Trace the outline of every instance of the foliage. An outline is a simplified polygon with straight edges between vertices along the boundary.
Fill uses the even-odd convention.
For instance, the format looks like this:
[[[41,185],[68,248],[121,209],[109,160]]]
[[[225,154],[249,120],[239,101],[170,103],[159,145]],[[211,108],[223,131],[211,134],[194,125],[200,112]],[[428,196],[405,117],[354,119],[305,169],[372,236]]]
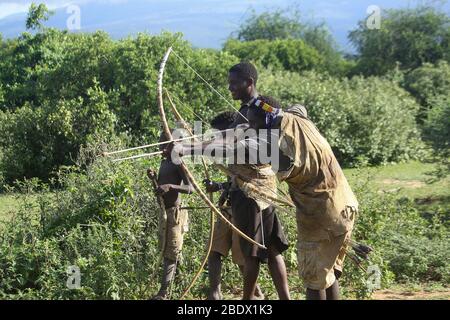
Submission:
[[[424,124],[424,134],[427,140],[431,141],[432,144],[436,150],[444,152],[445,156],[450,156],[449,152],[450,148],[450,94],[447,94],[447,96],[442,95],[437,97],[432,101],[433,107],[428,113],[427,118]]]
[[[301,74],[288,72],[273,72],[269,70],[262,73],[261,78],[261,90],[264,94],[273,96],[282,101],[285,107],[299,103],[306,106],[310,117],[324,135],[334,150],[343,166],[368,163],[375,164],[391,161],[397,161],[417,157],[421,146],[419,133],[415,121],[415,116],[419,108],[418,104],[402,89],[396,84],[388,80],[373,78],[366,79],[358,77],[348,80],[341,80],[312,72],[306,72]]]
[[[278,9],[271,12],[265,12],[259,15],[253,11],[251,15],[240,27],[236,32],[236,39],[243,41],[251,41],[264,39],[268,40],[272,40],[292,38],[300,38],[304,27],[299,21],[300,17],[298,11],[291,11]]]
[[[58,175],[59,188],[51,191],[36,180],[19,183],[16,190],[21,192],[24,203],[10,220],[0,225],[2,232],[0,239],[0,297],[7,299],[147,299],[158,290],[158,284],[160,263],[157,242],[157,224],[158,208],[145,173],[147,167],[157,168],[158,159],[116,164],[94,157],[106,149],[120,148],[127,140],[112,138],[112,146],[99,140],[82,149],[76,166],[63,168]],[[382,272],[381,283],[382,287],[390,286],[393,281],[425,281],[430,280],[447,283],[449,279],[448,256],[449,251],[448,230],[441,222],[446,220],[444,215],[426,219],[422,218],[412,202],[406,199],[399,202],[394,195],[388,194],[381,195],[368,187],[368,182],[373,178],[359,173],[355,189],[361,208],[352,238],[375,248],[368,265],[377,265]],[[193,208],[190,212],[190,229],[186,236],[178,275],[171,290],[173,298],[177,298],[186,287],[193,274],[199,267],[209,230],[208,211]],[[296,249],[295,242],[297,229],[294,214],[279,214],[291,246],[284,255],[289,275],[291,290],[298,300],[304,292],[304,287],[297,274]],[[371,293],[367,286],[368,274],[360,270],[347,258],[341,284],[345,298],[369,298]],[[241,295],[237,288],[242,288],[242,280],[238,268],[232,264],[231,259],[225,259],[222,278],[225,294]],[[81,271],[81,289],[67,289],[67,266],[78,266]],[[263,266],[259,280],[266,297],[276,299],[275,291],[267,269]],[[191,292],[190,298],[204,298],[208,275],[204,272]],[[197,196],[184,197],[184,203],[188,206],[198,207],[203,205]]]
[[[448,62],[444,61],[439,61],[434,65],[427,63],[416,69],[406,74],[403,85],[412,95],[418,99],[419,103],[425,107],[423,115],[426,115],[426,111],[433,107],[433,100],[438,96],[447,95],[450,91],[450,66]]]
[[[175,52],[192,66],[219,91],[227,96],[226,77],[228,68],[239,60],[235,56],[226,52],[194,49],[186,42],[178,39],[178,35],[165,34],[158,36],[142,35],[114,42],[105,33],[75,34],[48,29],[35,35],[24,34],[18,39],[4,43],[1,53],[4,57],[0,82],[4,98],[1,107],[7,120],[0,126],[4,161],[1,169],[7,182],[26,177],[50,178],[60,165],[70,165],[81,145],[89,141],[89,135],[98,132],[110,133],[131,132],[135,142],[157,139],[159,123],[157,111],[155,86],[159,63],[167,43],[174,43]],[[319,66],[321,57],[301,40],[257,40],[253,42],[240,43],[230,40],[229,47],[235,46],[238,55],[251,55],[258,49],[264,59],[259,63],[269,65],[269,70],[261,69],[263,88],[271,88],[266,92],[283,100],[286,104],[303,103],[309,107],[313,118],[329,140],[344,164],[352,164],[361,160],[375,163],[405,159],[415,153],[417,143],[414,125],[409,119],[416,111],[416,105],[398,88],[383,80],[341,80],[312,73],[304,75],[282,71],[269,75],[272,66],[299,71]],[[223,103],[173,54],[165,78],[165,85],[175,98],[183,103],[178,105],[188,120],[194,119],[191,109],[203,119],[208,119],[224,108]],[[392,143],[390,138],[395,134],[398,138]],[[266,43],[261,46],[254,43]]]
[[[88,90],[85,98],[79,98],[68,100],[61,100],[54,104],[49,101],[44,103],[39,108],[33,109],[28,103],[14,112],[6,111],[3,115],[4,120],[0,130],[2,137],[0,143],[3,153],[2,169],[5,180],[10,183],[16,179],[39,177],[48,179],[57,171],[59,166],[71,164],[76,157],[80,146],[87,143],[95,135],[102,135],[107,136],[113,133],[116,120],[115,115],[107,108],[107,95],[97,85]]]
[[[48,192],[44,187],[32,182],[21,183],[21,189],[33,187],[43,190],[38,198],[38,207],[31,205],[26,199],[22,208],[5,227],[1,240],[0,268],[1,272],[0,294],[3,298],[62,299],[91,299],[143,298],[147,289],[149,270],[155,262],[152,257],[158,256],[154,248],[148,246],[151,241],[155,241],[155,224],[156,212],[155,203],[142,176],[146,173],[141,166],[139,176],[131,174],[132,166],[112,167],[105,160],[92,164],[92,156],[101,151],[95,148],[81,151],[84,158],[78,167],[68,168],[59,174],[59,182],[63,188]],[[82,270],[82,288],[78,290],[69,290],[66,286],[67,277],[66,268],[74,264]],[[77,172],[84,166],[87,170],[82,174]]]
[[[265,67],[271,66],[275,69],[281,69],[295,71],[310,70],[314,68],[320,69],[323,68],[324,60],[315,49],[305,44],[303,40],[297,39],[294,40],[284,39],[282,40],[256,40],[248,42],[241,42],[237,40],[230,40],[224,45],[224,50],[238,57],[242,60],[249,61],[253,61]]]
[[[358,63],[355,72],[367,75],[382,75],[394,68],[399,61],[402,70],[409,70],[417,68],[426,63],[435,63],[442,59],[450,61],[450,18],[446,13],[432,6],[423,5],[415,8],[384,10],[381,16],[381,28],[373,30],[367,28],[365,19],[359,23],[359,27],[350,33],[349,38],[357,50]]]
[[[0,110],[4,110],[6,121],[1,127],[2,132],[0,144],[4,149],[6,166],[3,170],[3,175],[8,182],[25,177],[37,177],[48,179],[59,166],[71,164],[81,145],[87,142],[90,134],[100,132],[107,134],[132,131],[135,141],[154,139],[158,136],[159,120],[156,101],[156,81],[160,60],[169,43],[174,43],[174,50],[224,94],[226,90],[226,76],[229,66],[236,62],[236,58],[226,53],[209,50],[193,50],[187,42],[179,40],[178,35],[164,34],[160,36],[141,35],[115,42],[102,32],[91,34],[72,34],[51,29],[47,29],[35,35],[25,34],[13,41],[6,42],[0,51],[4,59],[0,61],[0,89],[4,98],[0,102]],[[204,119],[223,109],[223,105],[209,89],[197,79],[195,74],[173,55],[165,76],[165,86],[174,96],[192,108]],[[179,106],[189,121],[193,119],[192,113],[188,114],[186,108]]]
[[[43,25],[42,22],[47,21],[49,18],[53,13],[52,11],[49,11],[46,5],[42,3],[38,5],[34,4],[33,2],[30,6],[28,14],[26,21],[26,28],[29,29],[43,29]]]
[[[286,10],[276,10],[269,12],[264,12],[258,15],[254,12],[240,27],[237,31],[232,34],[224,46],[224,50],[229,51],[242,59],[257,61],[262,61],[263,65],[268,66],[268,61],[272,61],[275,59],[268,56],[279,56],[271,67],[275,67],[283,66],[286,70],[295,71],[299,69],[292,66],[292,62],[299,58],[297,65],[304,61],[308,52],[304,52],[298,48],[295,50],[294,48],[304,46],[315,49],[320,58],[313,66],[317,70],[325,70],[330,74],[342,76],[347,74],[352,66],[351,62],[344,60],[332,35],[327,27],[324,23],[317,24],[303,20],[300,10],[291,8]],[[267,44],[282,40],[284,46]],[[289,54],[285,53],[287,47],[292,48]],[[253,48],[254,52],[250,52]]]
[[[448,260],[450,249],[448,239],[450,235],[445,222],[445,213],[436,210],[430,218],[423,217],[411,199],[405,198],[399,198],[395,193],[385,193],[381,194],[369,186],[374,174],[368,174],[361,170],[356,176],[358,183],[353,186],[358,198],[360,209],[353,234],[354,240],[370,245],[374,250],[369,264],[376,265],[381,269],[381,287],[389,287],[394,281],[403,282],[418,282],[435,281],[447,283],[450,275]],[[353,265],[346,264],[351,267],[344,274],[343,283],[345,284],[348,279],[352,279],[359,283],[366,280],[363,273]],[[367,290],[356,290],[347,285],[346,291],[360,297],[368,294]]]

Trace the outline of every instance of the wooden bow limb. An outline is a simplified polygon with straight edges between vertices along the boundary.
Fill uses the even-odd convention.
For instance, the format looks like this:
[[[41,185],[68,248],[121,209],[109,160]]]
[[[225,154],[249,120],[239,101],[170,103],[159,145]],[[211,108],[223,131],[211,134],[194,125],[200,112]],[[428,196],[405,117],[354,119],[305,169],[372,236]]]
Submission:
[[[249,242],[261,248],[266,249],[266,247],[260,244],[252,239],[240,230],[223,215],[215,206],[203,191],[200,187],[195,178],[186,165],[182,159],[181,161],[181,168],[186,176],[190,181],[196,191],[211,209],[217,215],[238,234]],[[172,47],[170,47],[165,54],[161,63],[159,72],[158,77],[157,94],[158,100],[158,107],[163,127],[164,132],[169,140],[174,140],[168,124],[164,108],[163,101],[163,85],[162,85],[165,66],[172,50]],[[186,295],[184,293],[183,297]]]
[[[191,289],[195,283],[202,272],[207,262],[212,249],[215,227],[215,215],[213,210],[211,210],[210,221],[210,231],[208,243],[206,253],[204,258],[201,263],[199,268],[188,286],[184,291],[181,297],[182,300]],[[165,90],[165,94],[169,102],[169,105],[175,117],[181,124],[186,131],[192,136],[194,136],[193,132],[191,128],[178,111],[169,94],[167,90]],[[205,176],[208,180],[211,180],[209,173],[208,167],[204,157],[201,158],[204,170]],[[209,193],[209,199],[213,204],[214,200],[213,193]],[[198,138],[193,140],[198,141]]]
[[[149,178],[152,184],[153,190],[154,190],[158,205],[160,209],[160,217],[159,226],[160,230],[159,231],[163,236],[161,240],[160,247],[160,253],[155,271],[151,277],[153,279],[157,273],[158,267],[161,263],[163,259],[164,252],[166,244],[167,217],[167,213],[165,208],[165,204],[162,196],[157,193],[158,187],[157,173],[150,169],[147,172]],[[150,287],[150,280],[145,288],[145,293]]]
[[[179,121],[185,130],[192,136],[195,141],[199,141],[194,135],[192,130],[188,124],[181,115],[177,109],[170,96],[167,90],[165,89],[164,91],[167,98],[169,102],[169,105],[174,114],[175,118]],[[208,180],[211,180],[209,173],[207,164],[204,157],[202,156],[201,161],[202,159],[202,163],[204,170],[205,175]]]
[[[296,207],[291,201],[287,200],[280,199],[269,194],[265,192],[255,188],[253,185],[249,184],[243,180],[239,177],[237,177],[239,185],[245,187],[243,188],[248,188],[257,193],[261,194],[266,197],[270,200],[275,201],[281,203],[290,207]],[[181,124],[186,131],[192,136],[194,136],[192,131],[187,123],[183,118],[177,109],[172,100],[167,90],[164,88],[164,92],[170,104],[169,104],[176,118]],[[232,173],[225,166],[218,164],[212,164],[221,170],[228,176],[232,176]],[[205,171],[208,180],[210,180],[208,173],[207,175],[208,170],[207,169],[207,164],[202,156],[202,161]],[[285,193],[282,194],[285,195]]]

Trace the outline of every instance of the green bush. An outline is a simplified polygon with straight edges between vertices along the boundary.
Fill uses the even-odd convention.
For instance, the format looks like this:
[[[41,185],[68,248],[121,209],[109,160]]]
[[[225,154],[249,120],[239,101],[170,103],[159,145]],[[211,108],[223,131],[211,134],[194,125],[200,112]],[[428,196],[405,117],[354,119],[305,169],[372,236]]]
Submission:
[[[433,146],[438,152],[442,152],[445,156],[449,156],[450,152],[450,105],[450,93],[446,96],[442,95],[438,96],[431,100],[431,104],[433,104],[433,108],[429,111],[423,127],[424,136]]]
[[[275,10],[259,14],[253,13],[236,31],[232,33],[224,48],[242,59],[260,61],[264,66],[268,66],[270,61],[277,62],[271,67],[278,68],[282,67],[287,70],[296,71],[310,68],[304,65],[308,55],[312,54],[301,48],[305,46],[316,50],[320,58],[312,67],[317,70],[324,71],[337,76],[345,76],[355,66],[352,62],[345,60],[339,51],[338,46],[329,29],[324,23],[318,24],[306,20],[297,8],[293,7],[285,10]],[[282,45],[273,43],[281,40]],[[244,42],[240,44],[237,40]]]
[[[103,135],[107,136],[113,133],[117,117],[109,109],[107,103],[107,95],[97,86],[87,90],[87,95],[84,99],[80,98],[69,100],[61,100],[55,103],[47,102],[35,109],[27,104],[13,112],[4,112],[4,122],[0,128],[1,136],[0,145],[3,150],[2,172],[6,181],[10,183],[17,179],[37,177],[48,179],[57,171],[60,165],[69,165],[77,155],[80,146],[87,143],[95,135]]]
[[[421,147],[420,136],[414,119],[420,106],[402,89],[396,84],[390,81],[376,78],[367,79],[356,77],[350,80],[341,80],[313,72],[297,73],[266,70],[260,73],[260,89],[262,93],[273,96],[281,100],[285,107],[299,103],[306,106],[310,117],[322,132],[333,148],[340,161],[344,166],[364,163],[377,164],[385,162],[405,160],[419,156],[418,151]]]
[[[367,27],[366,19],[360,21],[358,28],[349,33],[349,38],[357,50],[357,65],[354,72],[365,76],[385,74],[396,67],[398,63],[403,70],[413,70],[426,63],[435,63],[440,60],[450,61],[450,18],[444,10],[430,5],[421,5],[414,8],[384,10],[381,14],[381,24],[379,30],[372,30]]]
[[[448,244],[448,237],[443,239],[431,239],[421,236],[417,237],[411,236],[406,236],[393,231],[384,234],[391,240],[384,250],[386,259],[388,260],[391,268],[395,273],[397,282],[435,282],[448,283],[450,280],[450,273],[449,262],[450,247]]]
[[[131,165],[113,166],[106,160],[94,164],[82,163],[86,168],[85,174],[77,173],[81,168],[68,168],[59,175],[59,182],[63,188],[50,192],[44,188],[38,195],[37,204],[26,200],[21,209],[4,227],[0,241],[0,268],[1,272],[0,295],[4,298],[63,299],[71,298],[84,299],[149,298],[148,278],[158,255],[153,244],[156,240],[156,223],[157,211],[153,197],[146,182],[144,168]],[[66,268],[74,264],[82,270],[82,288],[78,290],[69,290],[66,286],[67,277]],[[90,163],[92,155],[102,151],[96,149],[88,151],[92,154],[88,158]],[[28,183],[22,183],[25,187],[29,188]],[[139,171],[139,175],[130,173]]]
[[[422,119],[426,117],[428,110],[433,107],[433,101],[437,96],[446,95],[450,92],[450,66],[448,62],[444,61],[440,61],[434,65],[427,63],[420,67],[406,74],[403,85],[413,96],[417,98],[420,104],[424,106],[421,113]]]
[[[354,187],[360,206],[360,210],[355,226],[353,239],[372,246],[375,251],[371,255],[371,263],[379,266],[382,272],[381,285],[386,288],[395,281],[400,282],[408,282],[423,283],[429,281],[436,281],[444,284],[449,282],[450,269],[448,261],[450,252],[449,238],[450,234],[448,228],[445,224],[445,218],[441,219],[437,214],[431,219],[424,218],[411,199],[399,198],[396,194],[388,193],[379,194],[368,185],[372,179],[371,175],[364,176],[360,172],[357,176],[358,183]],[[362,278],[361,270],[356,272],[344,273],[344,282],[348,277],[353,278],[359,272]],[[357,295],[366,292],[361,290],[356,292]],[[351,270],[356,266],[350,265]]]
[[[95,157],[103,151],[120,148],[128,138],[108,138],[112,145],[103,142],[90,144],[87,148],[82,148],[76,166],[66,168],[58,174],[60,188],[51,190],[34,180],[19,183],[16,192],[26,195],[20,210],[14,214],[10,220],[0,225],[2,232],[0,239],[0,297],[6,299],[147,299],[158,290],[159,268],[157,238],[158,208],[145,172],[149,166],[156,169],[158,165],[157,159],[115,164],[106,159]],[[394,281],[438,281],[444,283],[448,282],[448,230],[439,219],[424,220],[409,200],[398,201],[394,195],[387,194],[381,195],[368,188],[367,183],[372,178],[360,176],[355,187],[361,210],[358,216],[353,238],[375,248],[370,260],[365,266],[376,265],[382,271],[381,285],[386,288]],[[172,288],[172,297],[178,298],[199,266],[204,253],[210,227],[207,210],[195,209],[190,211],[190,230],[186,235],[178,276]],[[304,292],[304,286],[297,273],[296,248],[294,244],[297,236],[295,215],[279,214],[291,245],[285,256],[293,298],[301,298]],[[367,286],[368,274],[358,269],[348,258],[341,283],[345,297],[368,298],[371,293]],[[242,280],[238,268],[232,264],[231,259],[225,259],[222,278],[226,294],[242,294],[235,288],[242,288]],[[67,266],[78,266],[81,271],[81,289],[73,290],[66,288]],[[275,291],[267,270],[264,266],[259,280],[266,297],[276,299]],[[205,271],[190,293],[189,298],[204,298],[208,279]],[[186,206],[203,206],[197,195],[183,197]],[[214,172],[214,179],[222,179],[218,175]]]
[[[5,58],[0,61],[0,89],[4,97],[0,102],[0,110],[4,110],[7,118],[5,125],[1,125],[1,137],[0,144],[4,149],[3,175],[9,183],[16,179],[35,177],[47,179],[62,165],[69,165],[77,155],[79,147],[90,139],[90,135],[98,133],[108,134],[112,133],[131,132],[136,142],[154,140],[159,136],[160,121],[157,108],[156,85],[160,61],[169,45],[173,44],[175,52],[202,74],[214,86],[226,96],[227,69],[238,60],[229,54],[212,50],[194,50],[188,42],[179,40],[179,35],[165,34],[158,36],[141,35],[119,41],[113,41],[104,33],[85,34],[71,33],[48,29],[34,35],[25,33],[17,39],[5,43],[0,50],[0,55]],[[190,70],[173,53],[167,65],[164,84],[174,97],[181,100],[204,119],[209,118],[219,110],[224,110],[223,102]],[[188,121],[194,119],[193,113],[185,107],[179,106]]]
[[[224,46],[224,51],[228,52],[236,56],[245,61],[253,61],[265,67],[271,66],[275,69],[281,69],[295,71],[310,70],[314,68],[323,69],[324,60],[315,49],[305,44],[303,40],[298,39],[268,40],[257,40],[245,42],[241,42],[237,40],[229,39]]]

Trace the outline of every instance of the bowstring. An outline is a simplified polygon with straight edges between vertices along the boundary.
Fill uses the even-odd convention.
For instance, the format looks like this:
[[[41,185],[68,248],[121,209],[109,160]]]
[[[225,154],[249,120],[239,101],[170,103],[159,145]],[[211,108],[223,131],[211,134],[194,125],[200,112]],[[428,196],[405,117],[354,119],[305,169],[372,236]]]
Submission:
[[[236,111],[248,122],[248,120],[234,105],[217,90],[205,79],[187,62],[180,56],[178,55],[176,51],[172,49],[173,54],[183,63],[201,79],[204,83],[228,104],[232,108]]]
[[[195,74],[215,93],[220,97],[233,109],[237,112],[248,122],[248,118],[243,115],[235,106],[218,91],[205,79],[186,61],[179,55],[177,53],[175,50],[172,50],[173,54]],[[263,219],[263,213],[261,209],[260,219],[261,217],[262,244],[265,246]],[[277,192],[269,188],[271,192],[278,196]],[[199,117],[198,117],[202,123],[206,122]],[[194,115],[196,115],[193,111],[194,110],[190,110],[192,111]],[[176,98],[180,103],[180,101],[176,96]],[[267,143],[272,143],[268,141],[267,141]],[[184,105],[183,102],[182,105]]]
[[[192,108],[182,101],[181,100],[177,95],[175,95],[170,91],[166,89],[169,93],[171,97],[174,97],[176,101],[180,104],[186,109],[187,109],[199,120],[204,124],[207,124],[207,122],[199,115],[193,111],[193,108]]]

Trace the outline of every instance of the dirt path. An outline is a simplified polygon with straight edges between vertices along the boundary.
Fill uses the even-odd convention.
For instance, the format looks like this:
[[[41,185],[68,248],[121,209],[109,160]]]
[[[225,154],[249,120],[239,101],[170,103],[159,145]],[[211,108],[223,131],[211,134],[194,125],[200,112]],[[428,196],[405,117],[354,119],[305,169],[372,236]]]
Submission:
[[[409,291],[385,290],[381,290],[374,293],[372,297],[375,300],[450,300],[450,290],[444,291],[431,292],[423,291]]]

